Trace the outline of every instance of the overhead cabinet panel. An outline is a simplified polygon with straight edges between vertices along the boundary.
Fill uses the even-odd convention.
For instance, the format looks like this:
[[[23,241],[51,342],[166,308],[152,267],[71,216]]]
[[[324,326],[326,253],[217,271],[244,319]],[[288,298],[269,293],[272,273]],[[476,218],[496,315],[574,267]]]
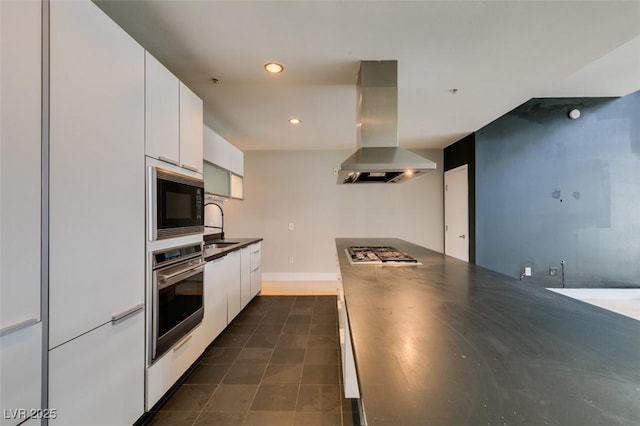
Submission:
[[[201,99],[180,81],[180,99],[179,103],[180,107],[180,165],[185,168],[202,173],[203,169],[203,103]]]
[[[150,54],[145,52],[145,149],[146,155],[178,165],[180,161],[179,139],[180,135],[179,103],[180,85],[179,80],[169,70]]]
[[[50,95],[51,99],[50,164],[50,349],[111,321],[112,317],[144,302],[144,220],[145,214],[144,189],[144,49],[89,1],[52,1],[50,14],[51,34]]]

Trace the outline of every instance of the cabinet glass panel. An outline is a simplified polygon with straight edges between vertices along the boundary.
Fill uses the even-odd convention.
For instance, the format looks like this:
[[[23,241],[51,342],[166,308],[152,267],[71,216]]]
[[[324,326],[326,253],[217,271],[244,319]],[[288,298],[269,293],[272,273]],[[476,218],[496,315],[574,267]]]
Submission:
[[[206,161],[204,163],[204,171],[205,191],[208,193],[230,197],[230,173],[226,170]]]

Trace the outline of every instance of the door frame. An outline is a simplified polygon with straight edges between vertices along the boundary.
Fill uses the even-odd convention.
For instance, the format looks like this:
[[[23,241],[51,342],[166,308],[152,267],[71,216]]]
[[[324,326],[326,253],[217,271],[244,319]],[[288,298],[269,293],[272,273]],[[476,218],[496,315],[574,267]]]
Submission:
[[[470,204],[469,172],[470,168],[468,164],[464,164],[445,171],[443,178],[443,202],[444,212],[443,217],[444,219],[443,224],[444,254],[455,257],[448,253],[447,246],[447,235],[448,229],[447,210],[447,190],[448,192],[447,176],[464,170],[466,178],[466,192],[465,196],[466,202],[466,216],[465,220],[466,224],[466,228],[465,239],[467,248],[466,255],[466,259],[459,259],[464,261],[469,262],[471,258],[471,246],[472,240],[470,236],[471,228],[469,223],[470,213]]]

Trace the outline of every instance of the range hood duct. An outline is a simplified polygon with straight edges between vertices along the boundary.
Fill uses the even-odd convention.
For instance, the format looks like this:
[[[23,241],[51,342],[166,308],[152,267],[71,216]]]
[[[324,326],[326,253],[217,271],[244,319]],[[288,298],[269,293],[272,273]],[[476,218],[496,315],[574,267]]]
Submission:
[[[386,61],[361,61],[357,84],[358,91],[357,114],[357,151],[342,163],[338,175],[337,184],[370,183],[397,183],[402,182],[436,168],[436,163],[410,151],[400,148],[398,140],[397,75],[397,60]]]

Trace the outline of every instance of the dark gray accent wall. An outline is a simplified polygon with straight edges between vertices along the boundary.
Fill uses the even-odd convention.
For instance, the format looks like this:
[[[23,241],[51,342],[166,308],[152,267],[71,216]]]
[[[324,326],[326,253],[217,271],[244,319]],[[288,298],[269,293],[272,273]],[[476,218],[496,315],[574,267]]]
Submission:
[[[469,222],[468,226],[469,234],[469,263],[476,263],[476,253],[475,212],[475,132],[452,144],[443,149],[444,172],[466,164],[468,165],[468,202]]]
[[[640,91],[621,98],[533,99],[476,132],[476,264],[518,278],[526,265],[533,268],[533,281],[548,286],[562,286],[562,271],[561,260],[565,261],[565,287],[640,287]],[[581,110],[581,118],[570,120],[567,113],[574,108]],[[556,276],[549,275],[549,268],[558,268]]]

